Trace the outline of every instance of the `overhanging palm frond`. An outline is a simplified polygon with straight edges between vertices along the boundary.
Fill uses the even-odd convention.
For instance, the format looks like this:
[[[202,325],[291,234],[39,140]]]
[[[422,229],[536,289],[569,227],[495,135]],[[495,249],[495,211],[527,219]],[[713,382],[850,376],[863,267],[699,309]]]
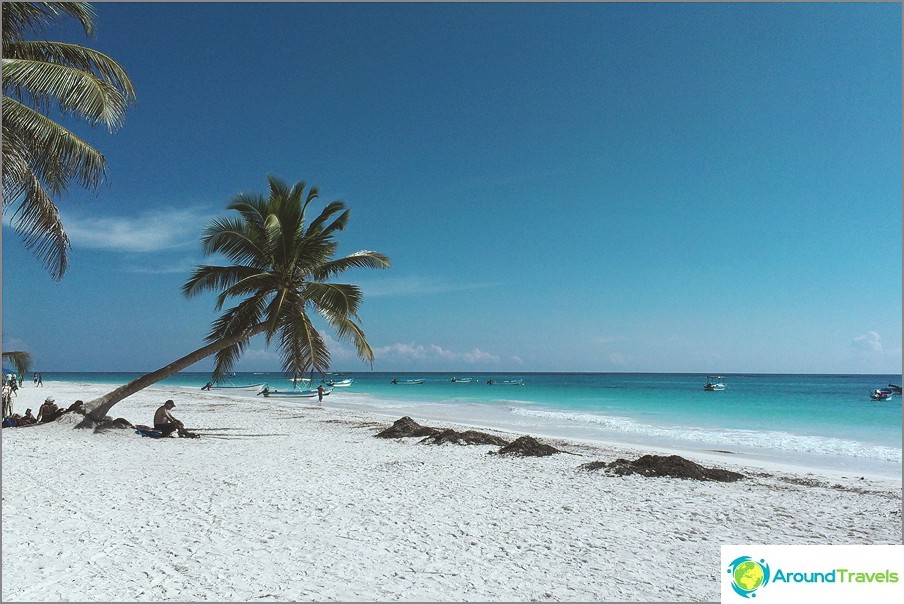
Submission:
[[[316,372],[323,374],[329,370],[331,358],[329,350],[320,334],[316,329],[307,314],[302,312],[295,315],[281,326],[279,348],[282,357],[283,369],[286,373],[303,374],[309,371]]]
[[[25,247],[36,254],[54,279],[61,279],[68,267],[68,253],[71,243],[64,229],[57,207],[36,178],[31,175],[25,185],[24,197],[19,209],[13,217],[12,225],[22,236]]]
[[[3,58],[3,89],[15,97],[30,100],[30,105],[41,111],[50,111],[51,102],[55,101],[61,112],[67,114],[75,114],[85,118],[93,125],[103,123],[112,131],[122,126],[129,100],[117,87],[92,73],[73,66],[34,60]]]
[[[4,47],[10,43],[22,40],[27,31],[40,31],[49,22],[66,15],[73,17],[79,20],[87,36],[94,36],[94,10],[90,4],[82,2],[4,2],[2,13],[2,40]]]
[[[63,113],[85,119],[92,125],[104,124],[112,131],[121,127],[127,107],[136,100],[135,90],[125,70],[115,61],[102,53],[74,44],[45,41],[25,41],[25,33],[38,31],[49,22],[66,15],[78,18],[87,35],[93,35],[93,9],[88,4],[69,2],[12,2],[3,4],[2,31],[3,52],[2,71],[3,95],[2,110],[4,212],[13,201],[21,203],[13,226],[26,240],[26,246],[40,258],[56,280],[61,279],[68,265],[68,241],[57,211],[49,212],[46,205],[55,203],[52,198],[65,192],[70,181],[75,181],[88,188],[96,189],[105,177],[104,156],[84,141],[43,114],[55,106]]]
[[[33,362],[33,358],[30,353],[23,351],[9,351],[2,353],[2,358],[7,361],[11,362],[16,368],[17,374],[20,378],[25,376],[28,373]]]
[[[323,280],[353,268],[360,268],[381,269],[389,267],[391,263],[388,257],[378,252],[366,250],[362,250],[338,259],[322,263],[319,267],[316,275],[316,279]]]
[[[94,189],[102,182],[105,175],[105,163],[104,156],[72,132],[38,112],[11,98],[4,96],[2,100],[3,112],[3,135],[11,138],[11,147],[7,150],[14,160],[27,167],[29,173],[47,185],[53,195],[64,191],[68,181],[74,179],[83,186]],[[21,195],[25,188],[22,181],[28,179],[28,173],[11,173],[7,171],[5,154],[3,171],[4,185],[4,196],[11,200]]]

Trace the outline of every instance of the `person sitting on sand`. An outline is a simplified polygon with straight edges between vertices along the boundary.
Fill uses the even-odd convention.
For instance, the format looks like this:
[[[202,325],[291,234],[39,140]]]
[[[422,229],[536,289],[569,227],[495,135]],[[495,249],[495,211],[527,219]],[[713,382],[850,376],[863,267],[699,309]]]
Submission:
[[[209,381],[200,389],[210,391],[213,385],[214,384],[210,381]]]
[[[45,423],[53,421],[59,417],[62,413],[61,411],[55,403],[55,398],[51,396],[46,398],[44,403],[41,405],[36,421],[39,423]]]
[[[26,425],[35,424],[37,421],[33,414],[30,408],[26,410],[25,415],[18,419],[17,424],[18,426],[22,426]]]
[[[167,400],[164,404],[157,409],[154,416],[154,428],[161,431],[163,437],[168,437],[172,432],[177,431],[180,436],[188,436],[188,432],[186,431],[182,422],[174,417],[170,412],[175,406],[174,400]]]

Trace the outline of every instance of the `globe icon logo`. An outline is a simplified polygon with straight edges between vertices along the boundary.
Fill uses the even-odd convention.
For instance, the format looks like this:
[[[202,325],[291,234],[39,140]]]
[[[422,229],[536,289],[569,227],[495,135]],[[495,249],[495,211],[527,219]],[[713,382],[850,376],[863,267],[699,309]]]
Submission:
[[[727,570],[728,574],[732,576],[732,588],[739,595],[746,598],[751,598],[756,597],[755,591],[768,584],[770,577],[770,572],[768,564],[763,560],[756,561],[748,556],[741,556],[732,561]]]

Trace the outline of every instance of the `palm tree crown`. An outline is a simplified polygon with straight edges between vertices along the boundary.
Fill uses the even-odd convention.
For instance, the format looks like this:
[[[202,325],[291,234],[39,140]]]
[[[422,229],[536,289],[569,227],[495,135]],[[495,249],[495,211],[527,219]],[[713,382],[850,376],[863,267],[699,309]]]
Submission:
[[[94,35],[93,10],[89,4],[73,2],[4,2],[2,16],[2,86],[2,153],[3,209],[14,202],[20,202],[13,218],[13,226],[23,237],[26,246],[42,260],[54,279],[60,280],[67,269],[69,241],[53,198],[65,192],[71,180],[95,190],[105,176],[105,161],[101,153],[46,115],[54,106],[61,114],[83,118],[93,126],[103,123],[111,132],[121,127],[127,107],[135,100],[135,92],[128,76],[119,64],[102,53],[74,44],[46,41],[26,41],[26,33],[40,29],[57,18],[68,16],[77,18],[88,36]]]
[[[276,337],[285,372],[302,374],[308,371],[326,372],[330,365],[330,353],[321,335],[312,322],[309,311],[317,312],[343,339],[353,342],[361,360],[373,362],[373,353],[359,324],[358,309],[363,296],[356,285],[335,283],[327,280],[351,268],[386,268],[391,264],[387,257],[377,252],[364,250],[339,258],[333,258],[338,245],[334,235],[345,228],[350,212],[341,201],[332,201],[311,221],[305,216],[309,206],[318,196],[318,188],[312,187],[305,193],[305,182],[290,187],[280,180],[270,177],[268,198],[243,193],[234,198],[228,209],[237,211],[239,216],[214,220],[205,229],[202,240],[206,255],[221,253],[234,264],[227,266],[198,266],[183,287],[183,292],[190,297],[206,291],[218,291],[216,307],[219,312],[230,299],[241,299],[214,321],[207,339],[210,343],[238,337],[242,339],[216,352],[214,378],[219,380],[229,371],[246,346],[250,335],[265,332],[268,346]]]

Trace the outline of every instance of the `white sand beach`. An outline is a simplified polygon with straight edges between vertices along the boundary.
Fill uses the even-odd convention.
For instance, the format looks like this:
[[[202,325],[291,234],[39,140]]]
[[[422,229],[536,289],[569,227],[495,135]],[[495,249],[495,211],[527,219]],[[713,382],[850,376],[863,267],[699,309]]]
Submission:
[[[76,417],[66,416],[53,424],[2,430],[2,600],[7,601],[313,601],[717,601],[720,596],[720,544],[876,544],[901,542],[901,481],[763,469],[738,458],[736,464],[693,459],[748,475],[736,483],[610,475],[577,469],[582,463],[639,457],[644,451],[540,439],[570,453],[537,458],[490,455],[498,447],[418,444],[418,438],[380,440],[373,435],[399,418],[303,404],[243,399],[174,387],[152,387],[114,406],[112,416],[150,425],[154,410],[169,397],[178,403],[173,413],[202,438],[145,439],[128,429],[101,433],[73,429]],[[89,400],[110,390],[110,386],[46,382],[45,388],[24,387],[14,402],[16,412],[34,409],[51,393],[64,407],[76,399]]]

